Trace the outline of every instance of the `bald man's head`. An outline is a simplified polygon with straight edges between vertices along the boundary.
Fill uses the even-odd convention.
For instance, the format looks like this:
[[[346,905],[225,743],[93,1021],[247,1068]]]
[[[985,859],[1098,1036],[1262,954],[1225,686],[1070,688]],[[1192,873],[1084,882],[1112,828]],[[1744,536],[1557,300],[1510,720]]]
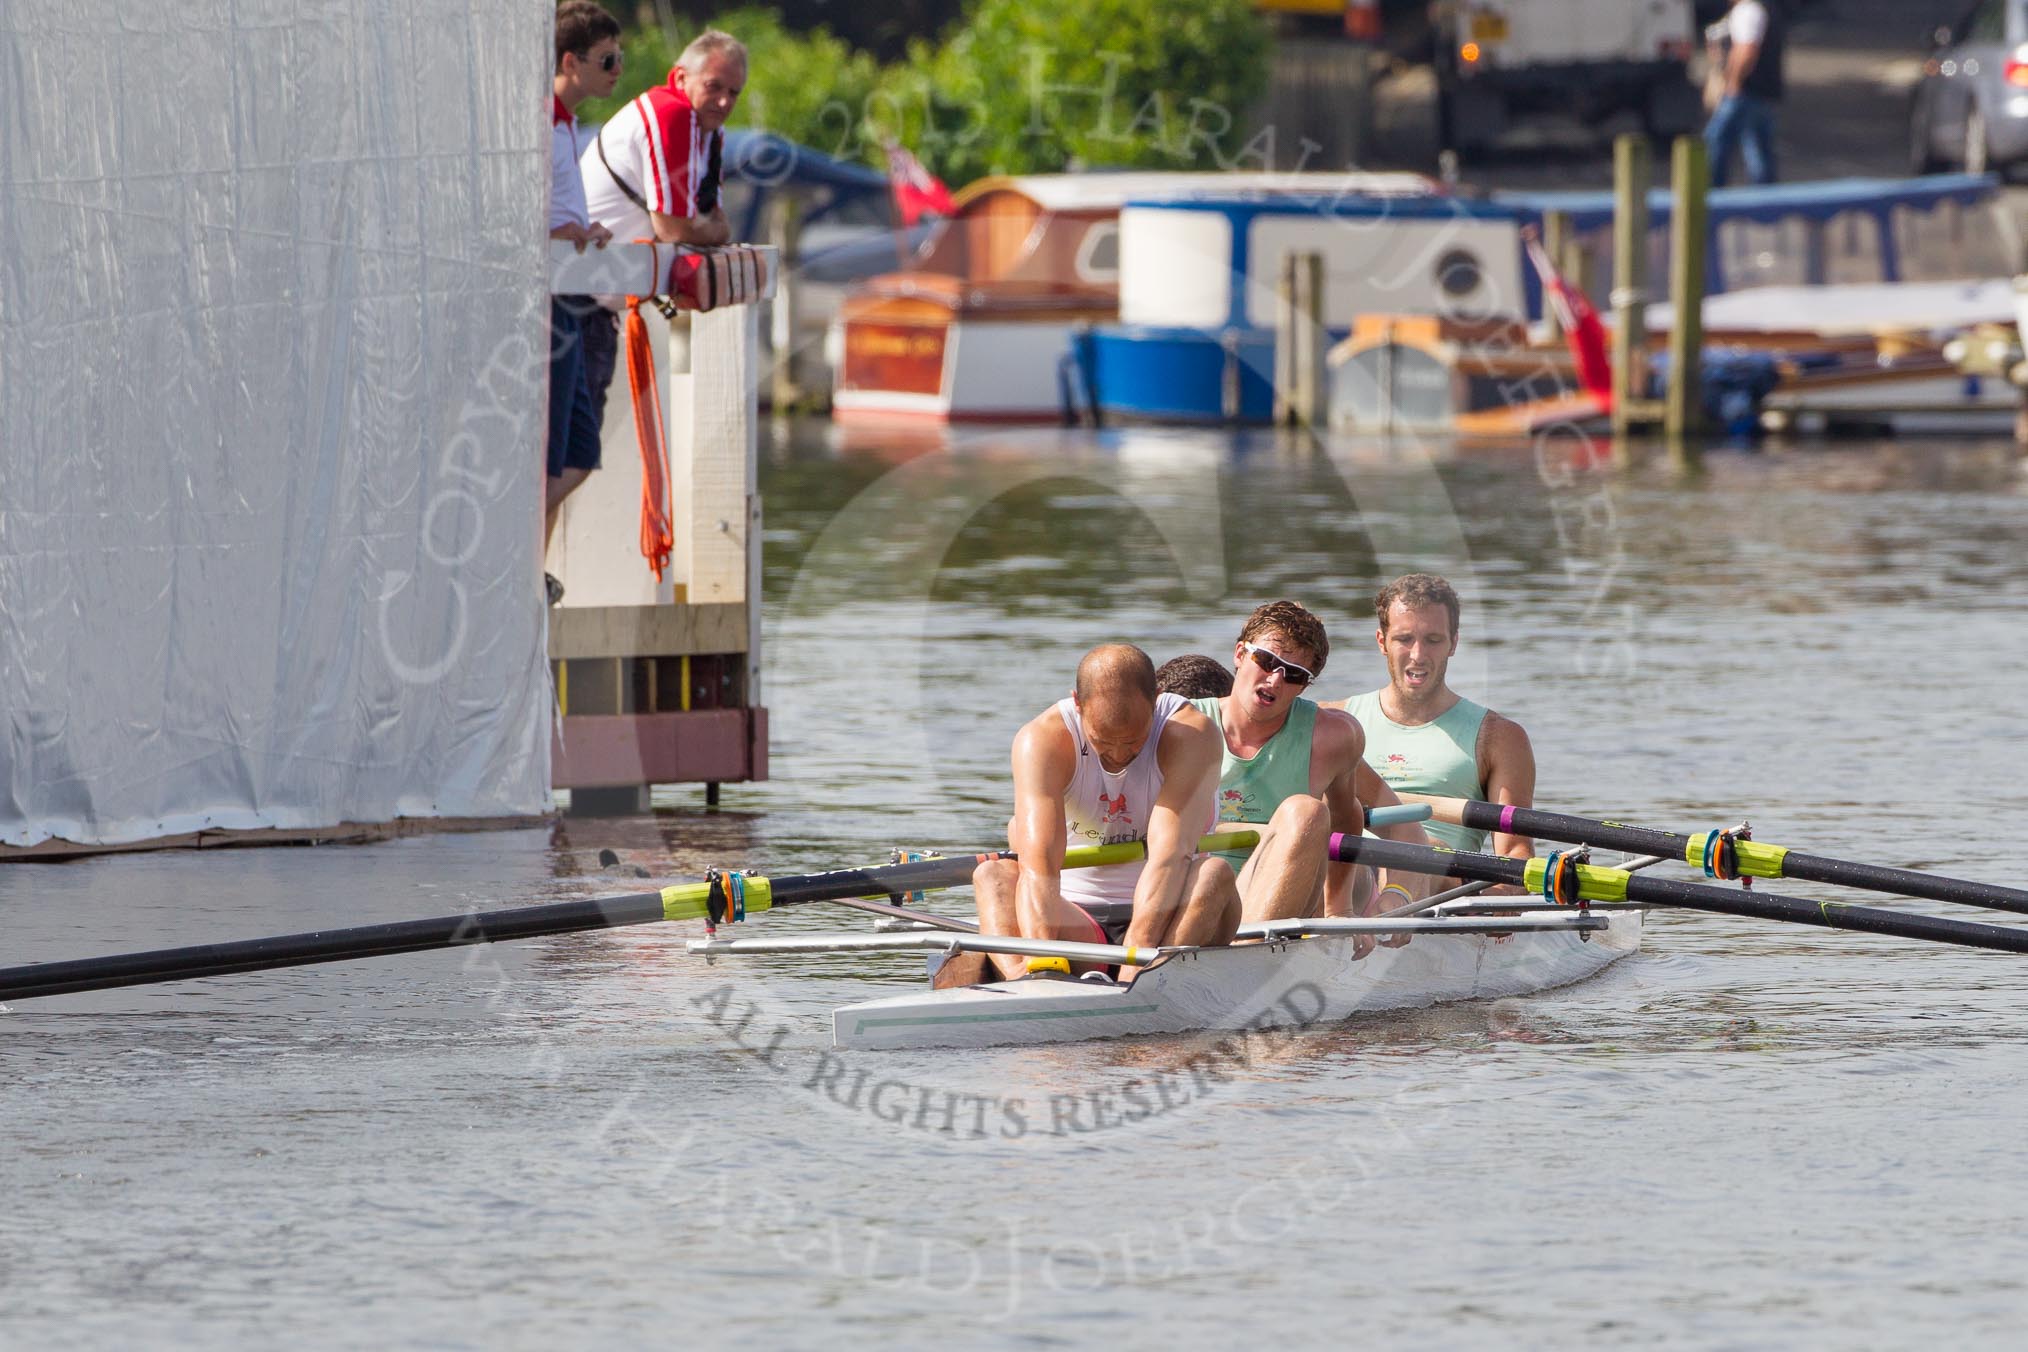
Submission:
[[[1145,744],[1153,726],[1156,694],[1155,666],[1145,652],[1129,644],[1107,644],[1088,651],[1077,669],[1075,699],[1087,737],[1114,770],[1133,759]]]
[[[1148,655],[1138,647],[1128,644],[1105,644],[1092,649],[1082,658],[1077,669],[1075,690],[1078,703],[1085,706],[1124,696],[1131,696],[1152,706],[1157,694],[1155,667]]]

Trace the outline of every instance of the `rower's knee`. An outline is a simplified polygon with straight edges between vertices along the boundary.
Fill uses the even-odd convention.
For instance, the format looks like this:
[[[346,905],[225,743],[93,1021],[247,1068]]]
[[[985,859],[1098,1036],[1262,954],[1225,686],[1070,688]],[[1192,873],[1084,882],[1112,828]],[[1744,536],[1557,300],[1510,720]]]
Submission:
[[[987,859],[978,864],[971,878],[976,892],[999,888],[1012,888],[1018,881],[1019,864],[1016,859]]]
[[[1329,811],[1323,800],[1307,795],[1295,795],[1283,801],[1276,810],[1270,824],[1276,830],[1308,840],[1322,841],[1329,834],[1330,820]]]
[[[1237,873],[1229,861],[1219,856],[1207,855],[1197,861],[1193,892],[1199,896],[1225,892],[1237,897]]]

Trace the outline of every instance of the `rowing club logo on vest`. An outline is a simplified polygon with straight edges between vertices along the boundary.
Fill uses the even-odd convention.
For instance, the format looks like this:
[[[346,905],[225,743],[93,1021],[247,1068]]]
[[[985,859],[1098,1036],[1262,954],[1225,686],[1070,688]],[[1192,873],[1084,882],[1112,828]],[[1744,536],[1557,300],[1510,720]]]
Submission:
[[[1132,818],[1125,793],[1123,791],[1118,795],[1109,797],[1101,791],[1099,801],[1103,811],[1102,825],[1109,828],[1116,822],[1125,826],[1132,826]]]
[[[1245,796],[1239,789],[1225,789],[1220,792],[1218,819],[1222,821],[1245,821]]]

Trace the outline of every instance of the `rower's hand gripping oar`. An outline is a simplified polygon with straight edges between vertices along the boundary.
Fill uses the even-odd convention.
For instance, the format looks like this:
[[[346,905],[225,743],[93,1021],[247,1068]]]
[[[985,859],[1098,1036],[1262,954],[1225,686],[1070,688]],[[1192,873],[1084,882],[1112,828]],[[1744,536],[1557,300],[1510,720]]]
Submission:
[[[1565,904],[1630,901],[2028,954],[2028,929],[1966,921],[1832,902],[1821,902],[1634,875],[1625,870],[1581,864],[1567,854],[1526,860],[1409,845],[1380,839],[1333,834],[1329,851],[1332,859],[1417,872],[1521,885],[1525,890]]]
[[[0,969],[0,1001],[223,975],[674,920],[731,919],[784,905],[895,894],[968,884],[980,862],[1013,856],[995,852],[809,875],[776,877],[732,873],[648,892],[230,942],[45,963]],[[1145,851],[1138,842],[1069,849],[1064,867],[1077,868],[1132,861]],[[1199,850],[1243,849],[1258,842],[1255,832],[1240,832],[1203,838]]]
[[[1736,831],[1710,831],[1688,835],[1546,811],[1458,798],[1427,798],[1437,820],[1478,829],[1681,859],[1716,880],[1791,879],[1847,886],[1886,893],[2028,914],[2028,890],[1816,855],[1745,838]]]

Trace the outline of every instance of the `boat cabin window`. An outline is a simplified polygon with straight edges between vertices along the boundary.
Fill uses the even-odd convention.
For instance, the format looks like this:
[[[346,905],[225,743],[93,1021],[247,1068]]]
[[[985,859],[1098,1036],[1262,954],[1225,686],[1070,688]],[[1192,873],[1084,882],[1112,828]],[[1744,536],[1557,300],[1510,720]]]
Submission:
[[[1105,221],[1093,225],[1084,236],[1073,264],[1076,276],[1083,281],[1093,283],[1116,283],[1119,278],[1119,229],[1117,221]]]
[[[2015,235],[2001,209],[1988,203],[1966,208],[1954,202],[1944,202],[1927,211],[1901,205],[1892,209],[1892,227],[1904,281],[1944,281],[1971,278],[2012,276],[2018,269],[2009,244]]]

